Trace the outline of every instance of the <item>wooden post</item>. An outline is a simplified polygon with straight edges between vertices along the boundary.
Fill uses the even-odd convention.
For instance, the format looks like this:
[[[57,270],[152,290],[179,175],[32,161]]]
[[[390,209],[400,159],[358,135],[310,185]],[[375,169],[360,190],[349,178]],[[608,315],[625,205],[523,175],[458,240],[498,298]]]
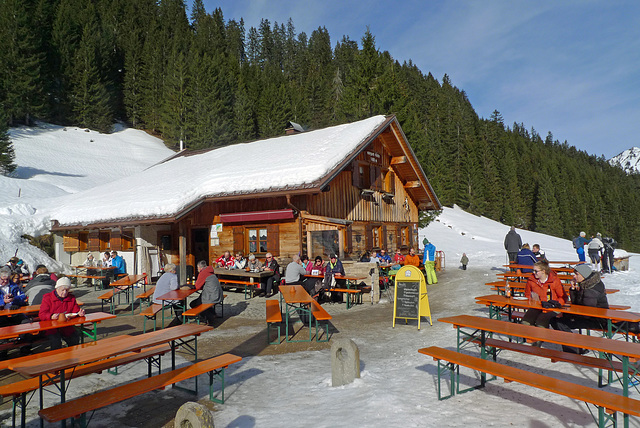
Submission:
[[[187,284],[186,259],[187,256],[186,251],[186,229],[185,225],[182,220],[179,224],[179,258],[180,262],[179,271],[179,283],[181,286]]]

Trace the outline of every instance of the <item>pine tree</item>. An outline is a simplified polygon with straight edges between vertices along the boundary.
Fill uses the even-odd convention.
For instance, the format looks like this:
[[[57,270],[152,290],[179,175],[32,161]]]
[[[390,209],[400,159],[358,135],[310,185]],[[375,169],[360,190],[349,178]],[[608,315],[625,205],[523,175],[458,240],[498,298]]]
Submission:
[[[75,60],[72,78],[72,105],[75,122],[80,126],[92,128],[104,132],[110,132],[113,124],[113,119],[109,95],[105,84],[101,79],[96,59],[96,39],[97,28],[91,23],[85,24],[81,41],[75,56]]]
[[[0,174],[5,175],[9,175],[15,170],[16,166],[14,162],[15,156],[12,144],[8,132],[8,128],[6,118],[0,115]]]

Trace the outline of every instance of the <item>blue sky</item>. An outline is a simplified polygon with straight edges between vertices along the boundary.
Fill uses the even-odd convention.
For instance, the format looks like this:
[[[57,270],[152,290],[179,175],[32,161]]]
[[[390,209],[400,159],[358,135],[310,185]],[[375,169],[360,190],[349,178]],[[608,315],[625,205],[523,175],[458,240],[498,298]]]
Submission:
[[[226,20],[244,18],[246,30],[257,26],[262,18],[284,24],[291,16],[298,34],[303,31],[309,34],[321,25],[328,29],[333,45],[345,35],[359,43],[368,25],[376,40],[376,46],[401,62],[410,59],[425,73],[431,72],[439,81],[446,72],[454,85],[465,91],[477,113],[487,119],[495,109],[502,114],[506,125],[523,122],[528,129],[534,128],[544,139],[550,130],[554,137],[589,153],[610,158],[631,147],[640,145],[640,1],[523,1],[519,0],[489,1],[431,1],[325,0],[321,1],[261,0],[204,0],[208,13],[220,6]]]

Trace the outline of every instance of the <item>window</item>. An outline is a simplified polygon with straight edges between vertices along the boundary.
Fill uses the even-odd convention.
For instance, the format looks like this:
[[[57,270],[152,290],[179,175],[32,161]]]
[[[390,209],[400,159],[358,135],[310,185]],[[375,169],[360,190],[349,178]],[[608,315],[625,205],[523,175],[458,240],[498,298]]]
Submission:
[[[381,241],[382,235],[382,228],[378,226],[372,228],[372,243],[371,248],[382,248],[382,239]]]
[[[409,232],[409,228],[407,227],[401,227],[400,230],[400,240],[399,244],[403,245],[410,246]]]
[[[99,245],[100,251],[105,252],[103,251],[108,251],[110,248],[110,232],[108,231],[100,231],[99,234],[99,241],[100,241]]]
[[[251,228],[247,229],[248,249],[250,253],[267,253],[267,228]]]
[[[370,170],[369,165],[365,164],[360,164],[358,168],[359,178],[360,188],[365,189],[369,189],[370,187]]]

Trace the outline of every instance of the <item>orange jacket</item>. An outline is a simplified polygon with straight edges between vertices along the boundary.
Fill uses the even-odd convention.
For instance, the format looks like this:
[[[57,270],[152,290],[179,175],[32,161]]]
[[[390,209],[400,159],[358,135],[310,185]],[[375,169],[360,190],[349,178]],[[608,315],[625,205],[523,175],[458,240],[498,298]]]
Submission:
[[[566,304],[568,297],[557,275],[554,271],[551,271],[546,281],[543,283],[533,276],[527,280],[525,288],[525,297],[530,298],[532,292],[537,294],[542,302],[547,300],[547,289],[551,287],[551,299],[557,301],[562,305]]]
[[[417,254],[412,256],[411,255],[407,255],[405,256],[404,265],[412,265],[418,267],[420,263],[420,258]]]

